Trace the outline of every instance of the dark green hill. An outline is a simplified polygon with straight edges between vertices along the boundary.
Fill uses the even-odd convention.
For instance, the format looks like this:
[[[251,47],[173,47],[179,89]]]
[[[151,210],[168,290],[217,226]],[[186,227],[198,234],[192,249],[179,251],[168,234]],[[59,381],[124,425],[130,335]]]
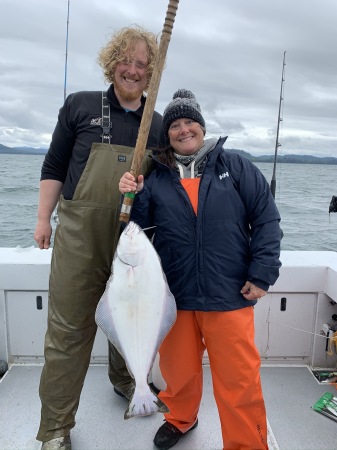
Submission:
[[[310,155],[299,155],[292,154],[288,155],[277,155],[277,163],[283,163],[306,164],[318,164],[337,165],[337,158],[333,157],[318,157]],[[233,149],[225,149],[228,151],[234,152],[239,154],[245,157],[253,162],[259,162],[274,163],[274,155],[270,155],[254,156],[243,150]]]
[[[320,164],[337,165],[337,158],[333,157],[319,157],[308,155],[297,155],[294,154],[290,155],[277,155],[277,163],[285,163],[308,164]],[[0,154],[14,154],[37,155],[45,155],[48,149],[44,148],[22,147],[8,147],[0,144]],[[228,151],[237,153],[245,157],[253,162],[259,162],[274,163],[274,155],[269,155],[255,156],[243,150],[239,149],[225,149]]]
[[[1,144],[0,145],[0,154],[14,154],[35,155],[42,155],[46,154],[47,150],[47,149],[42,148],[24,147],[8,147]]]

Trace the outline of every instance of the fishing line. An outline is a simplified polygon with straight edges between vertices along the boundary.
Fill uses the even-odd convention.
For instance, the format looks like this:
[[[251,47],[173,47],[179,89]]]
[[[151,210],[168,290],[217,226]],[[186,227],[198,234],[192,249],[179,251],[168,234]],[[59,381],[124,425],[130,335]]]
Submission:
[[[267,352],[270,348],[269,346],[270,336],[270,326],[271,324],[276,325],[294,330],[304,333],[310,334],[316,336],[321,337],[325,339],[329,339],[328,337],[323,334],[319,334],[314,332],[309,331],[298,328],[292,326],[270,321],[271,307],[271,302],[272,298],[270,297],[268,312],[266,320],[267,325],[268,323],[267,336],[267,343],[265,349],[263,353]],[[272,291],[269,292],[272,293]]]
[[[310,334],[321,337],[327,339],[327,336],[313,332],[312,332],[305,330],[294,327],[287,325],[281,324],[276,322],[272,322],[267,320],[266,322],[269,324],[272,324],[280,326],[287,328],[288,328],[305,333]]]
[[[266,323],[268,323],[268,341],[269,339],[269,324],[272,324],[288,328],[305,333],[310,334],[321,337],[327,339],[327,336],[313,332],[306,330],[305,330],[288,325],[286,325],[279,323],[271,321],[270,322],[271,306],[271,301],[272,299],[270,297],[268,312]]]
[[[330,356],[334,356],[337,352],[337,335],[335,332],[332,337],[321,334],[316,333],[294,327],[291,326],[278,323],[269,321],[267,321],[268,325],[268,339],[265,351],[269,350],[269,324],[273,324],[298,331],[316,336],[321,337],[329,341],[327,343],[326,354]]]
[[[152,229],[152,228],[156,228],[158,226],[150,226],[152,227],[142,228],[142,231],[146,231]]]

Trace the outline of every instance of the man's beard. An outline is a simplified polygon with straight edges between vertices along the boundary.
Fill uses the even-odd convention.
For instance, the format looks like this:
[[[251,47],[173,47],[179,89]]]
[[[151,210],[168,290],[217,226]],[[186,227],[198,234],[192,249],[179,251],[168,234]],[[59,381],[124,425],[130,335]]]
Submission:
[[[122,86],[120,84],[115,78],[114,81],[114,87],[119,93],[121,97],[125,100],[129,102],[137,100],[143,95],[143,91],[141,90],[134,90],[130,92],[130,91],[126,89]]]

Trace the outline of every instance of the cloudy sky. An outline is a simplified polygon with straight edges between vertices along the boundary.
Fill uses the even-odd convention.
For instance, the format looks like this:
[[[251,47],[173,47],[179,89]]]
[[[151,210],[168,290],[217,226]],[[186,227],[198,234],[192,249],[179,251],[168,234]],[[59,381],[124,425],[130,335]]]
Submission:
[[[337,0],[180,0],[158,95],[156,108],[161,114],[176,89],[185,88],[192,90],[201,106],[206,121],[208,135],[228,135],[227,147],[247,150],[254,155],[273,154],[275,147],[283,57],[286,50],[285,82],[279,136],[279,154],[308,154],[320,156],[337,156]],[[64,93],[67,18],[68,0],[0,0],[1,9],[0,28],[0,144],[12,147],[17,146],[48,147],[59,109],[63,103]],[[98,51],[107,41],[114,30],[136,23],[149,29],[160,36],[169,0],[70,0],[70,10],[66,94],[80,90],[101,90],[106,88],[101,70],[96,61]]]

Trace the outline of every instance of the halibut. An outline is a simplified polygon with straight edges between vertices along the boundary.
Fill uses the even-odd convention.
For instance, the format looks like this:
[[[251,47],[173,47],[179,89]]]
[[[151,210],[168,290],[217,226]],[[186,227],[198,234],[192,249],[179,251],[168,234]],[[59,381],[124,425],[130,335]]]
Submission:
[[[130,222],[121,234],[112,265],[111,275],[107,283],[105,291],[99,302],[96,310],[95,319],[98,325],[125,359],[129,373],[135,380],[135,390],[124,416],[125,420],[134,416],[142,416],[149,415],[159,412],[165,413],[169,411],[165,404],[152,392],[148,384],[148,377],[153,365],[158,350],[163,340],[172,327],[176,319],[176,305],[174,297],[170,290],[157,253],[147,236],[136,223]]]

